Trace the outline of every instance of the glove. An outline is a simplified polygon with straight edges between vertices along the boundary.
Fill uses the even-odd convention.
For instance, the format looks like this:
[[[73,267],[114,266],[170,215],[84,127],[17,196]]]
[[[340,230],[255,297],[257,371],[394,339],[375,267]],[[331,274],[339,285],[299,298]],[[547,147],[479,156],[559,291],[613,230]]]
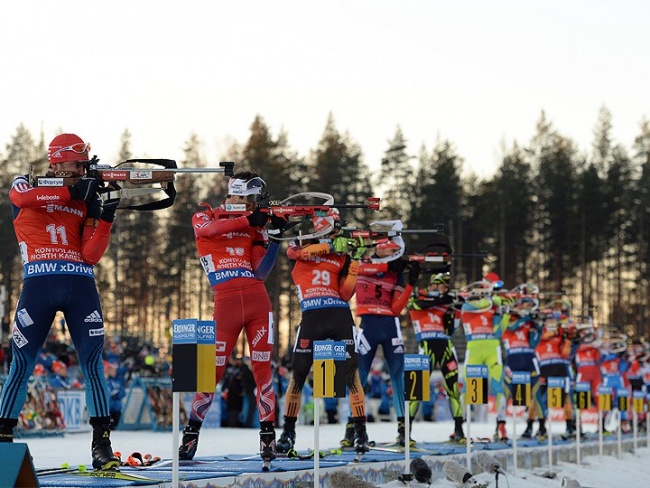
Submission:
[[[269,218],[268,213],[262,212],[260,207],[258,205],[253,211],[250,215],[247,216],[248,222],[249,222],[249,226],[254,227],[263,227],[266,223]]]
[[[416,261],[411,263],[410,262],[410,266],[408,280],[409,285],[414,286],[417,284],[419,277],[421,269],[420,264]]]
[[[287,223],[286,219],[275,215],[271,215],[270,220],[270,227],[268,230],[268,235],[275,237],[281,237]]]
[[[366,251],[366,247],[360,246],[362,247],[358,247],[354,250],[353,257],[352,255],[353,260],[361,260],[363,257]]]
[[[113,198],[106,200],[103,204],[103,209],[101,214],[100,219],[109,222],[113,222],[115,218],[115,213],[118,206],[120,202],[120,198]],[[112,186],[111,190],[118,190],[121,188],[115,182],[110,185]]]
[[[389,261],[388,264],[388,270],[393,271],[399,274],[403,272],[406,267],[406,263],[404,260],[400,259],[394,259],[396,260]]]
[[[340,254],[346,253],[350,250],[349,239],[345,237],[338,237],[333,240],[331,245],[332,247],[332,252]]]
[[[407,306],[409,309],[416,310],[421,310],[421,308],[417,303],[416,297],[412,296],[408,299]]]
[[[68,186],[72,200],[82,200],[89,203],[95,199],[97,192],[98,182],[96,178],[89,177],[88,175],[83,175],[74,185]]]

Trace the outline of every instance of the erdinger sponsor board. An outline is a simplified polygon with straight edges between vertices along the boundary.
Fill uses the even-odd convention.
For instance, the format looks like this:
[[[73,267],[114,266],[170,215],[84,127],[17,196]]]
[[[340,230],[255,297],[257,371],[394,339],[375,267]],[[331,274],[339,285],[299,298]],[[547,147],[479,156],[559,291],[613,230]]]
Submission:
[[[197,319],[179,319],[173,321],[173,335],[172,333],[173,344],[197,344]]]
[[[341,398],[346,396],[346,388],[345,365],[347,348],[344,341],[313,341],[314,378],[314,396],[318,398],[329,398],[336,397]]]
[[[411,354],[404,354],[404,371],[414,371],[429,370],[429,357],[425,355]]]
[[[466,368],[466,378],[488,378],[488,370],[487,366],[483,365],[468,365]]]
[[[207,392],[213,393],[216,387],[215,380],[216,348],[216,324],[212,321],[202,321],[195,319],[179,319],[173,321],[172,333],[173,345],[172,383],[174,392],[190,391]]]

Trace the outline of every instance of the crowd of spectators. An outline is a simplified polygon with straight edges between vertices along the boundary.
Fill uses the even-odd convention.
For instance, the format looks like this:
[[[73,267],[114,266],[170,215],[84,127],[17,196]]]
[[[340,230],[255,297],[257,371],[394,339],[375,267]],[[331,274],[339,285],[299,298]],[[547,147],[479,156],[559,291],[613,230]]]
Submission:
[[[111,424],[114,429],[118,425],[129,383],[133,377],[156,378],[169,377],[171,370],[171,359],[165,352],[135,337],[126,337],[121,339],[107,338],[104,353],[104,368],[111,396]],[[250,357],[233,354],[220,384],[222,394],[221,423],[222,427],[258,427],[256,408],[256,388],[250,364]],[[64,341],[48,340],[40,353],[34,374],[43,376],[53,388],[83,388],[84,378],[78,364],[75,348]],[[377,357],[370,372],[366,388],[367,398],[378,405],[374,412],[369,412],[369,421],[378,420],[390,417],[392,413],[392,388],[387,370],[382,358]],[[274,386],[279,408],[287,388],[290,372],[290,356],[285,356],[273,364],[274,376]],[[439,412],[439,397],[444,395],[444,389],[434,380],[432,384],[432,400],[423,404],[420,412],[426,422],[443,416],[445,412]],[[8,373],[11,356],[10,342],[6,337],[0,349],[0,375]],[[328,423],[338,423],[339,399],[326,399],[325,410]],[[305,405],[314,404],[309,391],[305,391]],[[276,419],[282,418],[278,410]],[[381,418],[373,419],[373,413]],[[310,390],[309,384],[305,385],[306,390]]]

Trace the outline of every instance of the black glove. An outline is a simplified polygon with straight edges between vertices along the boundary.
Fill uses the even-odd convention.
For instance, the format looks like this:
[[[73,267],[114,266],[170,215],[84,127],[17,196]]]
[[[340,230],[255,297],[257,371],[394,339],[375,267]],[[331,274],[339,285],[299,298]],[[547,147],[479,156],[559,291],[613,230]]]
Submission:
[[[268,234],[273,237],[281,237],[285,228],[287,221],[283,218],[275,215],[271,215],[270,220],[270,227],[268,230]]]
[[[120,202],[120,197],[116,198],[111,198],[103,202],[103,209],[101,214],[100,219],[109,222],[113,222],[115,218],[115,213],[118,206]],[[119,190],[121,188],[115,183],[111,183],[111,191]]]
[[[268,219],[270,215],[266,212],[262,212],[260,207],[256,207],[251,214],[247,216],[248,222],[249,222],[249,226],[254,227],[263,227]]]
[[[420,264],[416,261],[410,263],[410,266],[408,280],[409,285],[414,286],[417,284],[419,277],[421,269]]]
[[[88,175],[83,175],[74,185],[68,186],[72,200],[82,200],[86,202],[90,202],[94,200],[97,192],[98,182],[96,178],[89,177]]]
[[[400,258],[399,258],[388,262],[388,270],[393,271],[399,274],[403,272],[406,267],[406,262]]]

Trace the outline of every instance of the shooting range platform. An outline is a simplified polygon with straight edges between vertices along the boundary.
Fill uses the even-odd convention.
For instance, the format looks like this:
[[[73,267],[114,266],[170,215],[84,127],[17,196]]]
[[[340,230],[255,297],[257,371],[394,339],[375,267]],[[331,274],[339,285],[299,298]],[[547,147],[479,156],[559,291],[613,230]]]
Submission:
[[[299,459],[279,458],[273,461],[270,472],[263,472],[261,459],[253,454],[234,454],[225,456],[209,457],[198,457],[191,461],[181,461],[179,472],[179,488],[207,488],[230,487],[253,488],[297,488],[314,486],[314,459]],[[377,485],[392,482],[406,471],[404,453],[388,451],[385,447],[378,446],[370,450],[359,462],[355,461],[355,452],[330,453],[319,460],[320,486],[328,486],[328,477],[332,472],[343,470],[370,483]],[[38,480],[41,487],[80,487],[91,486],[112,487],[153,486],[172,488],[172,460],[166,459],[145,468],[122,467],[121,473],[148,478],[149,480],[130,480],[101,478],[65,473],[42,474],[37,470]],[[416,451],[410,453],[410,459],[421,456],[431,467],[434,480],[445,477],[443,466],[446,461],[451,459],[464,465],[466,460],[466,446],[447,442],[435,443],[420,442]],[[518,469],[530,469],[538,467],[548,467],[548,444],[532,440],[521,440],[517,442],[519,452],[518,459]],[[472,445],[472,451],[489,450],[491,455],[500,462],[507,472],[512,472],[514,467],[513,447],[511,443],[497,442],[477,442]],[[553,462],[576,462],[577,454],[575,442],[559,439],[553,441]],[[599,455],[600,449],[597,437],[581,440],[581,458]],[[617,456],[619,447],[616,436],[606,436],[603,443],[603,455]],[[624,435],[621,442],[621,448],[624,453],[634,448],[632,435]],[[638,436],[637,447],[645,447],[647,436]],[[480,472],[480,468],[472,466],[474,473]]]

